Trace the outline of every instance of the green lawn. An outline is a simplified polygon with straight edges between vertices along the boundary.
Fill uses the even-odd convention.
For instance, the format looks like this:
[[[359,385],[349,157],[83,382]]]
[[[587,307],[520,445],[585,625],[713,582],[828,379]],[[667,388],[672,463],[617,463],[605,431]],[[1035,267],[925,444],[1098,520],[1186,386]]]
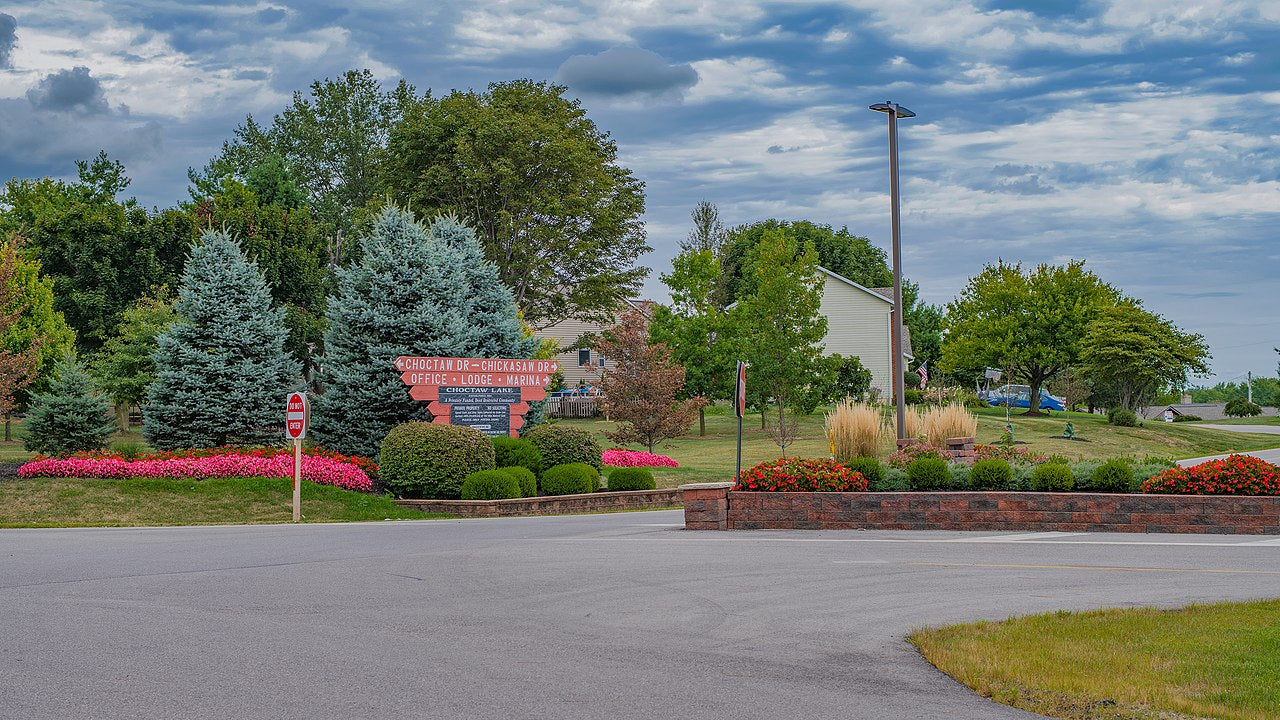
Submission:
[[[292,480],[279,478],[159,479],[37,479],[0,480],[0,527],[136,526],[283,523],[292,521]],[[304,481],[301,491],[303,517],[306,522],[380,521],[386,519],[416,519],[450,517],[399,507],[388,497],[350,491]]]
[[[1124,456],[1140,458],[1150,455],[1176,459],[1280,446],[1280,438],[1273,435],[1232,433],[1198,427],[1193,423],[1146,422],[1145,427],[1121,428],[1107,425],[1104,416],[1071,414],[1078,436],[1089,442],[1061,439],[1067,418],[1061,413],[1035,418],[1021,416],[1016,409],[1011,417],[1016,439],[1028,444],[1021,446],[1041,453],[1062,455],[1071,459],[1090,460]],[[655,450],[680,462],[680,468],[654,468],[659,487],[672,487],[684,483],[732,480],[735,466],[736,420],[724,405],[708,408],[706,437],[698,437],[696,423],[690,436],[662,443]],[[744,419],[743,467],[749,467],[761,461],[779,457],[778,446],[760,426],[759,414]],[[787,454],[822,458],[830,454],[821,411],[811,416],[799,418],[800,437]],[[997,442],[1005,425],[1004,410],[996,408],[977,409],[979,443]],[[601,434],[616,427],[615,423],[599,420],[559,420],[564,424],[597,432],[604,447],[616,445]],[[892,440],[886,439],[881,452],[882,460],[892,449]]]
[[[1280,600],[1199,605],[1173,611],[1150,608],[1052,614],[918,631],[909,638],[932,664],[985,697],[1036,713],[1075,720],[1192,720],[1199,717],[1226,720],[1257,720],[1280,717]]]

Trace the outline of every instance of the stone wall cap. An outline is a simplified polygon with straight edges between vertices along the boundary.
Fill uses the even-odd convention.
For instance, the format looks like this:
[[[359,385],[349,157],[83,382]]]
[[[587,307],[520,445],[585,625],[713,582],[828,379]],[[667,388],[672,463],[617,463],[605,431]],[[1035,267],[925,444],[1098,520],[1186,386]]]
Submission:
[[[709,483],[697,483],[680,485],[678,489],[682,491],[687,490],[705,490],[728,489],[733,487],[737,484],[733,482],[711,482]]]

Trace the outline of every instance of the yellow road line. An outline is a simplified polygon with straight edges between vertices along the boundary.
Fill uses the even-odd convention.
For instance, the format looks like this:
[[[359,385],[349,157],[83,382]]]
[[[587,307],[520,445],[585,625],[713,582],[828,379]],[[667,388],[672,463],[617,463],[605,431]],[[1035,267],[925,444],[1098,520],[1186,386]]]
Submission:
[[[1020,564],[916,562],[907,563],[916,566],[949,567],[998,568],[1021,569],[1072,570],[1082,570],[1120,572],[1158,572],[1181,573],[1238,574],[1249,574],[1280,575],[1280,571],[1250,570],[1145,567],[1096,566],[1078,565],[1042,565]]]

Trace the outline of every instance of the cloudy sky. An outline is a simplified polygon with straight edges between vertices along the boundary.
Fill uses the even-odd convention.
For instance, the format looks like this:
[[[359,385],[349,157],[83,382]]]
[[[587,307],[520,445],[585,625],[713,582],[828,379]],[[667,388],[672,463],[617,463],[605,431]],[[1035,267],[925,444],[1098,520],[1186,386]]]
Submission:
[[[776,217],[842,225],[887,247],[889,215],[885,116],[866,109],[870,103],[891,99],[919,114],[901,124],[904,268],[931,302],[946,302],[988,261],[1057,262],[1083,257],[1095,272],[1211,343],[1216,379],[1275,373],[1280,331],[1280,3],[1273,0],[1022,0],[841,0],[833,1],[607,0],[575,3],[514,0],[235,2],[45,0],[0,6],[0,176],[66,176],[101,147],[127,165],[140,201],[166,207],[185,197],[187,166],[202,166],[248,112],[266,119],[286,106],[292,91],[350,68],[368,68],[390,83],[401,77],[436,94],[524,77],[564,83],[618,143],[621,159],[647,186],[652,297],[663,294],[658,278],[689,228],[688,211],[700,198],[713,201],[729,225]]]

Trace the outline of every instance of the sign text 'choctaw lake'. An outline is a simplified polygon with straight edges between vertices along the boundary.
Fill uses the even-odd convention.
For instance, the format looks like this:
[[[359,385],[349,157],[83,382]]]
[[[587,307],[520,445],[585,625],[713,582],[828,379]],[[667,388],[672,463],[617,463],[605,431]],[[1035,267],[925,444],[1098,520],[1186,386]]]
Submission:
[[[429,403],[428,410],[433,417],[432,422],[471,426],[488,434],[517,436],[529,407],[529,403],[546,399],[546,389],[558,367],[556,362],[548,360],[479,358],[405,357],[396,358],[395,365],[412,398]]]

